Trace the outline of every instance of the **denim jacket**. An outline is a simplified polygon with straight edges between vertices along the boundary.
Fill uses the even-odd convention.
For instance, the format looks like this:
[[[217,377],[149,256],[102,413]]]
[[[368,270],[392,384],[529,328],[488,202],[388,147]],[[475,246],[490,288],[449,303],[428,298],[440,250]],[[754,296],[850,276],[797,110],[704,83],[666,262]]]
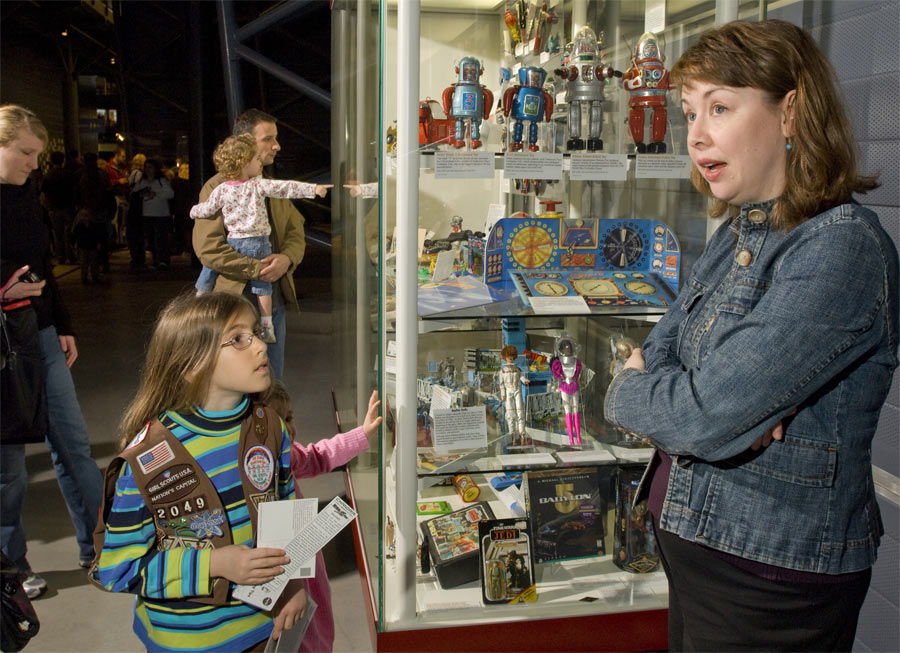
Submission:
[[[754,561],[807,572],[837,574],[871,568],[883,530],[871,473],[871,443],[898,361],[898,260],[896,248],[873,212],[854,202],[827,210],[787,232],[770,229],[770,202],[743,206],[739,216],[722,225],[712,237],[674,305],[656,325],[644,345],[646,371],[625,369],[611,381],[605,401],[606,420],[645,437],[674,457],[659,526],[685,539]],[[781,420],[785,427],[784,439],[753,453],[750,444]]]

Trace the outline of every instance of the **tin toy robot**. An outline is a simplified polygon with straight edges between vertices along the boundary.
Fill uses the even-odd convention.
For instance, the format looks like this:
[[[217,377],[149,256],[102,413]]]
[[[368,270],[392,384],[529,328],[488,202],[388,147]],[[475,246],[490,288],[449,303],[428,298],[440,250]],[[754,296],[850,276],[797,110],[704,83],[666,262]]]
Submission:
[[[500,398],[504,404],[506,421],[513,445],[526,445],[525,418],[525,412],[520,383],[530,384],[521,368],[516,365],[515,361],[518,356],[518,349],[513,345],[506,345],[501,351],[501,358],[504,362],[501,366],[499,374],[500,386]]]
[[[462,57],[455,69],[459,81],[445,89],[442,95],[442,104],[445,114],[454,121],[454,135],[451,141],[455,148],[465,147],[466,121],[470,124],[471,145],[474,150],[481,146],[480,135],[481,120],[488,118],[493,104],[493,93],[479,82],[479,78],[484,72],[480,61],[472,57]]]
[[[601,44],[591,27],[585,26],[579,30],[573,42],[566,47],[570,52],[568,66],[554,71],[556,75],[567,81],[566,101],[569,107],[568,124],[569,138],[567,142],[567,150],[585,150],[585,140],[581,138],[582,118],[582,104],[588,104],[588,129],[587,150],[592,151],[603,150],[603,142],[601,138],[603,113],[604,89],[606,79],[614,77],[622,77],[622,73],[602,63],[600,52]]]
[[[549,122],[553,109],[553,98],[542,88],[547,74],[542,68],[532,67],[523,67],[518,70],[519,85],[512,86],[505,91],[503,98],[503,112],[506,117],[512,116],[516,121],[513,131],[513,139],[510,145],[510,151],[521,151],[523,147],[523,122],[530,122],[528,143],[530,151],[538,151],[538,121]]]
[[[666,94],[669,87],[668,74],[664,66],[665,59],[660,48],[656,35],[651,32],[645,32],[640,38],[636,47],[631,67],[623,75],[623,86],[630,93],[629,106],[629,128],[638,153],[666,153],[665,139],[667,116],[667,101]],[[651,112],[650,134],[651,142],[646,145],[644,136],[645,128],[645,113]]]
[[[582,440],[580,430],[580,392],[579,379],[582,369],[581,361],[576,356],[577,346],[572,338],[563,332],[556,340],[555,347],[555,354],[550,367],[552,375],[556,380],[556,384],[563,406],[565,414],[567,431],[571,445],[582,445]]]

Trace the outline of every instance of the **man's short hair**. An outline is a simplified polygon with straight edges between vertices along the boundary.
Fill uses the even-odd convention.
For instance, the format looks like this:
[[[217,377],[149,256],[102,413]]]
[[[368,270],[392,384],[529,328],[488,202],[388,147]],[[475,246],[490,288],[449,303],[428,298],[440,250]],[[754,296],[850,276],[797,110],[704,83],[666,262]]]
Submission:
[[[277,119],[269,114],[257,109],[248,109],[236,117],[233,127],[232,135],[248,134],[253,132],[256,125],[261,122],[276,123]]]

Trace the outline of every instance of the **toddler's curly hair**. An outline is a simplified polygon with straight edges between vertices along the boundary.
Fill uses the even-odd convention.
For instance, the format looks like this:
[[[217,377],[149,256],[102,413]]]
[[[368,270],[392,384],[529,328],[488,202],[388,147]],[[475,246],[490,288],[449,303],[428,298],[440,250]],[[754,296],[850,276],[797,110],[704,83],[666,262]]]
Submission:
[[[240,179],[242,169],[257,156],[257,147],[255,139],[249,134],[239,134],[241,135],[230,136],[220,143],[214,152],[213,159],[216,170],[229,180]]]

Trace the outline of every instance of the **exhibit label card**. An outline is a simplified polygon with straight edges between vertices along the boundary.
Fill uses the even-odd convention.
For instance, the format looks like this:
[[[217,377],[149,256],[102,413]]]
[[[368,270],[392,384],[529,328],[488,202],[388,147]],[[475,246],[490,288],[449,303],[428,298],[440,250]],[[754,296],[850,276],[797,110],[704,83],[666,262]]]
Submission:
[[[529,300],[532,308],[536,314],[588,314],[592,311],[582,296],[574,296],[570,297],[530,297]]]
[[[357,513],[339,497],[336,497],[284,548],[291,561],[284,568],[284,572],[266,583],[255,585],[236,585],[232,595],[237,599],[263,610],[271,611],[286,585],[298,568],[309,560],[352,520],[356,517]]]
[[[646,178],[689,179],[692,164],[689,156],[685,155],[635,155],[635,178]]]
[[[530,153],[506,153],[504,157],[504,177],[508,179],[538,179],[561,180],[563,171],[563,153]]]
[[[447,451],[465,449],[482,449],[487,447],[487,435],[485,406],[478,406],[432,410],[434,426],[433,431],[433,442],[435,451]]]
[[[628,159],[627,155],[609,154],[572,153],[570,157],[570,179],[574,180],[605,181],[624,181],[627,177]]]
[[[439,151],[434,153],[434,171],[436,179],[489,179],[494,177],[495,168],[494,163],[494,153],[486,151]]]

